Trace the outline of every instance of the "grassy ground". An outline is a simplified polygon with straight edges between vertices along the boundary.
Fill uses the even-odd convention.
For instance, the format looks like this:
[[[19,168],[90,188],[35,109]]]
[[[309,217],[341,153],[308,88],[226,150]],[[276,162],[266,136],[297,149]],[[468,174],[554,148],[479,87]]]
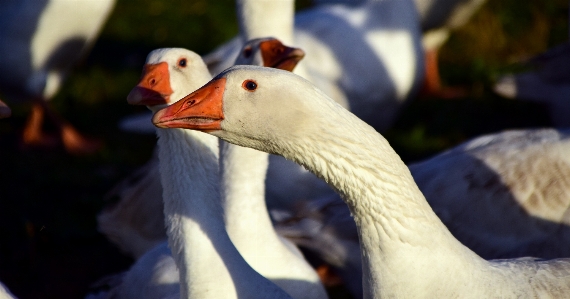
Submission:
[[[2,169],[0,176],[0,280],[5,282],[19,298],[79,298],[85,295],[89,285],[102,276],[125,269],[132,261],[121,254],[96,231],[95,215],[103,206],[102,197],[113,185],[148,159],[155,143],[155,137],[128,134],[117,131],[117,122],[121,117],[145,109],[128,106],[124,98],[137,81],[146,55],[152,49],[162,47],[186,47],[203,55],[237,32],[233,1],[171,1],[145,0],[137,1],[119,0],[115,10],[92,52],[74,72],[53,102],[54,107],[81,130],[104,140],[105,146],[101,152],[89,157],[73,157],[60,150],[48,151],[25,149],[20,146],[19,134],[29,108],[27,104],[13,105],[13,118],[0,121],[0,152]],[[441,52],[441,68],[445,84],[467,88],[468,96],[457,100],[418,99],[405,109],[395,127],[385,134],[406,162],[424,158],[474,136],[506,129],[549,125],[545,108],[536,105],[502,99],[491,92],[491,83],[499,74],[518,69],[515,62],[568,40],[568,2],[564,0],[538,1],[496,0],[489,3],[463,28],[454,34]],[[333,294],[344,297],[341,291],[333,290]]]

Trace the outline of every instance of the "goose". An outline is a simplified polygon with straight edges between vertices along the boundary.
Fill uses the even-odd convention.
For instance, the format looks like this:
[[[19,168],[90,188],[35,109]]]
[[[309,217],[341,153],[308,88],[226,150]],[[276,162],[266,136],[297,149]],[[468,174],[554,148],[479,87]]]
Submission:
[[[114,5],[115,0],[89,0],[85,1],[53,0],[46,1],[24,0],[5,0],[0,5],[0,91],[4,93],[6,98],[12,100],[24,99],[33,101],[31,113],[23,133],[24,144],[37,145],[48,145],[53,141],[41,131],[44,116],[47,115],[58,127],[61,139],[67,151],[75,154],[92,153],[102,146],[99,141],[82,136],[73,126],[59,117],[49,108],[47,103],[58,91],[71,67],[92,45]]]
[[[167,227],[168,243],[180,274],[180,298],[291,298],[288,294],[273,283],[256,272],[242,257],[230,239],[224,224],[224,214],[219,193],[218,140],[214,137],[202,133],[182,130],[162,130],[157,130],[161,181],[163,188],[164,211]],[[187,89],[195,89],[212,78],[200,56],[185,49],[159,49],[149,53],[140,83],[129,93],[128,100],[130,104],[146,105],[151,111],[155,111],[184,94]],[[182,88],[175,90],[168,84],[172,81],[177,82]],[[173,72],[181,75],[169,77]]]
[[[570,43],[564,43],[527,61],[526,65],[531,66],[535,69],[517,74],[505,75],[498,80],[494,87],[494,91],[505,98],[526,100],[539,103],[543,103],[547,106],[552,124],[557,127],[568,127],[570,123],[567,116],[570,111],[570,106],[567,100],[570,95],[570,77],[564,70],[570,67]]]
[[[262,274],[295,298],[328,298],[315,272],[306,262],[298,250],[292,244],[283,242],[273,231],[264,203],[263,193],[256,198],[252,195],[250,207],[246,208],[242,205],[238,211],[229,207],[236,207],[227,187],[239,192],[241,183],[241,195],[253,194],[252,190],[247,190],[247,182],[238,182],[240,174],[236,174],[233,179],[237,182],[233,183],[230,178],[223,181],[226,188],[223,204],[227,232],[232,240],[237,246],[240,253],[254,269]],[[128,98],[131,103],[146,103],[150,106],[161,101],[170,102],[172,98],[179,97],[189,92],[184,91],[196,86],[189,74],[196,72],[200,73],[204,72],[205,67],[197,55],[187,50],[181,49],[163,49],[150,52],[145,69],[145,73],[138,86],[134,88]],[[161,289],[160,283],[155,277],[163,277],[170,268],[164,259],[158,257],[164,255],[164,250],[154,249],[143,255],[125,276],[125,283],[112,293],[121,293],[126,298],[132,295],[129,290],[139,281],[147,281],[146,285],[150,288]],[[251,42],[260,48],[269,47],[270,49],[283,48],[276,56],[264,55],[264,62],[270,65],[286,66],[291,64],[280,57],[288,56],[290,60],[297,61],[302,57],[302,51],[285,47],[274,39],[264,39]],[[253,227],[243,227],[233,228],[232,220],[244,216],[256,220],[251,223]],[[173,72],[165,69],[175,67],[183,59],[187,59],[185,68]],[[140,269],[148,268],[148,264],[155,268],[156,274],[137,274]],[[228,157],[227,162],[233,160],[232,167],[228,166],[226,170],[243,162],[237,161]],[[258,238],[264,238],[263,245],[259,243]],[[160,265],[153,265],[156,261],[160,261]],[[170,82],[177,83],[173,86],[169,86]],[[257,243],[253,248],[249,243]],[[264,177],[262,176],[257,179],[263,181]],[[232,171],[223,172],[232,175]],[[156,248],[165,247],[159,244]],[[164,197],[169,192],[165,190]],[[232,215],[237,213],[241,216]]]
[[[344,109],[307,81],[293,74],[279,70],[252,66],[234,66],[218,75],[207,84],[174,104],[155,113],[153,123],[160,128],[181,128],[202,131],[232,143],[284,156],[302,165],[323,179],[339,193],[349,208],[357,226],[361,247],[364,298],[398,297],[403,298],[488,298],[495,297],[508,298],[527,297],[558,298],[566,296],[570,290],[570,259],[543,260],[528,258],[505,260],[484,260],[455,239],[431,208],[416,184],[409,170],[383,137],[373,128]]]
[[[1,99],[0,101],[0,119],[2,118],[6,118],[10,116],[11,114],[11,110]]]
[[[115,186],[105,197],[110,200],[116,200],[116,204],[108,205],[97,217],[99,230],[112,242],[118,246],[121,250],[134,258],[138,258],[147,251],[166,239],[165,229],[158,223],[164,223],[162,208],[162,201],[159,197],[162,193],[162,185],[156,178],[158,174],[158,157],[156,153],[145,165],[136,171],[130,176]],[[267,66],[284,68],[289,70],[293,67],[292,63],[299,60],[303,54],[300,49],[286,47],[279,40],[272,38],[259,38],[251,41],[244,45],[244,51],[236,62],[245,64],[262,63]],[[178,72],[171,72],[170,69],[165,70],[168,83],[163,86],[166,90],[173,89],[180,90],[180,98],[194,90],[186,88],[184,76]],[[148,115],[145,120],[155,129],[149,120],[152,115]],[[283,59],[284,55],[290,59]]]

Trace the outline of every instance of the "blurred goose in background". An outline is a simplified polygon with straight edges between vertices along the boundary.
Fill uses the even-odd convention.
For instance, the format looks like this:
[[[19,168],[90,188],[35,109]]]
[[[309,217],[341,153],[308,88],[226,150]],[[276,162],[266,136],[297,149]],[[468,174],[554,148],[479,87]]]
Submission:
[[[447,40],[452,32],[466,24],[471,17],[487,0],[413,0],[419,16],[419,20],[423,34],[422,38],[422,42],[425,52],[425,75],[422,93],[429,95],[444,97],[455,97],[460,95],[461,91],[450,88],[442,88],[438,65],[438,52],[441,47]],[[367,2],[372,2],[375,0],[313,0],[312,2],[318,5],[335,4],[340,4],[353,6],[357,6]]]
[[[0,102],[0,118],[6,118],[10,116],[11,114],[11,110],[1,99]]]
[[[245,152],[236,147],[232,146],[222,150],[221,162],[223,166],[222,179],[222,206],[227,232],[241,254],[254,269],[283,289],[294,298],[327,298],[326,292],[320,283],[317,274],[307,263],[297,248],[291,243],[277,236],[273,228],[265,207],[263,182],[265,178],[263,168],[267,165],[252,165],[251,162],[259,162],[249,150]],[[198,86],[198,82],[192,82],[189,73],[203,71],[199,65],[193,65],[199,57],[186,50],[176,49],[156,50],[149,55],[149,60],[158,60],[152,56],[162,55],[161,59],[145,66],[145,73],[139,84],[129,95],[129,102],[134,103],[146,103],[150,105],[160,102],[159,98],[164,97],[163,101],[170,102],[170,99],[189,93],[188,89]],[[148,288],[156,288],[158,293],[162,285],[156,277],[173,276],[165,273],[171,270],[172,263],[165,258],[164,245],[159,245],[154,249],[143,255],[125,276],[124,283],[112,291],[123,296],[135,294],[128,291],[143,281]],[[278,40],[267,38],[250,42],[259,50],[252,52],[251,58],[236,63],[263,63],[269,66],[292,69],[303,56],[303,52],[298,49],[285,47]],[[176,55],[192,57],[182,69],[177,66],[183,58],[174,59]],[[147,200],[161,201],[161,196],[153,199],[146,197]],[[188,159],[194,163],[201,164],[200,160]],[[250,225],[244,225],[240,221],[250,221]],[[145,273],[137,274],[140,270],[146,268]],[[248,201],[245,205],[237,199]],[[262,155],[267,159],[267,153],[258,153]],[[165,189],[165,197],[171,191]],[[170,72],[171,68],[182,70]],[[216,246],[216,250],[227,250]],[[140,205],[143,202],[131,201]],[[244,169],[244,162],[249,168]],[[258,53],[260,48],[266,50]],[[175,151],[181,150],[173,146]],[[202,174],[196,170],[196,175]],[[166,62],[166,66],[159,65]]]
[[[525,64],[534,69],[517,74],[507,75],[499,79],[494,87],[495,92],[504,97],[513,99],[515,98],[544,104],[548,107],[552,124],[558,127],[566,127],[570,126],[570,100],[570,75],[567,70],[570,68],[570,43],[565,43],[535,57],[528,60]]]
[[[340,194],[352,213],[358,228],[363,264],[363,282],[364,298],[398,297],[431,298],[469,297],[476,298],[503,297],[528,297],[559,298],[567,295],[570,290],[570,259],[562,259],[545,261],[531,258],[487,261],[481,258],[457,241],[431,209],[407,168],[385,139],[371,127],[340,106],[313,85],[298,76],[280,70],[250,66],[235,66],[223,72],[203,87],[174,104],[159,111],[153,116],[153,123],[161,128],[182,128],[204,131],[232,143],[282,155],[304,166],[329,183]]]
[[[47,115],[56,125],[59,131],[59,137],[68,152],[79,154],[94,152],[101,146],[100,142],[84,137],[74,128],[49,108],[47,103],[59,90],[66,76],[75,62],[89,50],[114,6],[115,0],[88,0],[80,1],[58,0],[41,1],[31,0],[4,0],[0,5],[0,90],[8,100],[33,100],[32,110],[23,133],[23,143],[30,145],[53,145],[54,140],[42,132],[43,118]]]
[[[409,168],[415,180],[435,212],[458,240],[484,258],[508,258],[526,256],[545,258],[570,257],[570,156],[570,130],[538,129],[534,130],[515,130],[478,137],[425,161],[412,164]]]

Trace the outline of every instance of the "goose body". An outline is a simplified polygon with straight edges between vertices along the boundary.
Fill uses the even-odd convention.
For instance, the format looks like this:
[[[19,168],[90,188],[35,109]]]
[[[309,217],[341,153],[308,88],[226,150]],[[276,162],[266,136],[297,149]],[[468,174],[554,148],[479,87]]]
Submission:
[[[0,91],[12,100],[24,99],[35,100],[32,116],[24,136],[24,142],[42,142],[41,123],[45,111],[60,127],[62,140],[68,151],[79,153],[94,151],[99,147],[96,142],[85,139],[69,125],[49,111],[44,101],[50,100],[58,91],[71,67],[90,48],[114,6],[115,0],[96,0],[80,1],[58,0],[41,1],[29,0],[5,0],[0,5]]]
[[[171,127],[204,130],[229,142],[284,156],[302,165],[323,179],[339,193],[351,211],[358,229],[363,266],[363,284],[364,298],[400,297],[405,298],[489,298],[493,297],[510,298],[531,297],[558,298],[566,296],[570,290],[570,260],[564,259],[541,261],[530,258],[486,261],[457,241],[429,206],[408,169],[384,138],[371,127],[341,107],[308,82],[292,74],[277,70],[248,66],[235,66],[222,73],[209,83],[175,104],[156,113],[152,122],[163,128]],[[216,105],[224,113],[205,119],[200,110]],[[248,80],[257,82],[254,90],[246,89]],[[225,91],[214,95],[210,91],[214,88]],[[195,122],[193,118],[200,118],[206,122]]]

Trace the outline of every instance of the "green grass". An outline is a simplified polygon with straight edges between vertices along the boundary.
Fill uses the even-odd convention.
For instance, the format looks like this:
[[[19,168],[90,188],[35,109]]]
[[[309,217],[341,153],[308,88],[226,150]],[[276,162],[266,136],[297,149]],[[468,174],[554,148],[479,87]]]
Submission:
[[[55,109],[84,132],[104,140],[105,145],[102,151],[90,157],[76,157],[66,154],[63,150],[49,151],[21,149],[19,135],[28,110],[28,104],[12,104],[13,118],[0,121],[0,150],[2,169],[0,173],[0,280],[6,282],[20,298],[78,298],[84,296],[90,284],[103,276],[126,268],[132,260],[123,256],[96,231],[95,215],[103,207],[102,197],[112,186],[149,158],[155,143],[155,137],[122,133],[117,128],[118,119],[145,109],[126,105],[126,95],[137,82],[145,57],[150,50],[161,47],[186,47],[203,55],[238,32],[233,1],[199,1],[119,0],[114,12],[90,54],[74,71],[52,103]],[[533,1],[502,0],[490,2],[464,27],[453,35],[441,52],[441,67],[444,83],[464,87],[469,92],[466,98],[454,100],[432,99],[417,99],[405,109],[394,128],[384,134],[405,161],[414,161],[441,151],[474,136],[507,129],[550,125],[545,110],[537,105],[502,99],[491,92],[491,83],[500,74],[519,69],[516,62],[567,40],[567,1],[557,0],[543,2]]]

